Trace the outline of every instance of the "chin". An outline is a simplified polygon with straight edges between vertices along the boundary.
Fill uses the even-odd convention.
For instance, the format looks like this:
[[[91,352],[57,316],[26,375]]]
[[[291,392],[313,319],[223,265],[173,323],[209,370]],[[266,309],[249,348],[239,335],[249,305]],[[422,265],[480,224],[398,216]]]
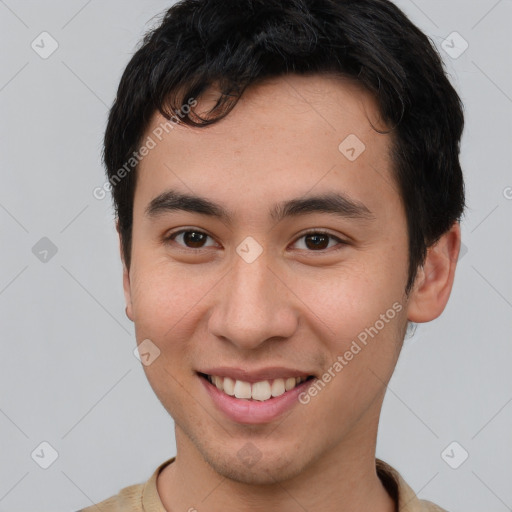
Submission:
[[[301,472],[296,455],[290,454],[290,457],[278,452],[256,455],[250,452],[251,443],[249,442],[241,449],[229,454],[224,453],[220,454],[203,454],[204,459],[212,468],[215,472],[224,477],[236,482],[249,485],[273,485],[279,482],[283,482],[298,475]]]

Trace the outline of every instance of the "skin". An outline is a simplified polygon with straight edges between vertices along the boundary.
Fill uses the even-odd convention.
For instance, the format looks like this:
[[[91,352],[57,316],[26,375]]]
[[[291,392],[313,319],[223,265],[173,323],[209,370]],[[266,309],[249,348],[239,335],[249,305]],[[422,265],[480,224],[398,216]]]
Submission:
[[[388,151],[392,136],[375,132],[370,125],[382,127],[376,101],[356,84],[335,77],[290,75],[248,88],[233,111],[222,122],[203,128],[176,126],[140,163],[135,197],[131,265],[123,277],[128,316],[135,324],[137,343],[149,338],[161,351],[159,358],[144,368],[151,387],[175,423],[177,459],[158,475],[157,489],[167,510],[229,511],[368,510],[391,512],[396,507],[375,473],[375,453],[378,422],[386,386],[395,367],[408,321],[430,322],[442,313],[451,291],[460,243],[460,229],[457,223],[430,250],[409,297],[404,294],[407,279],[408,247],[405,212],[392,174]],[[353,340],[398,301],[403,309],[306,405],[298,404],[276,421],[260,425],[239,424],[225,417],[211,401],[195,371],[210,365],[249,368],[289,365],[320,377],[350,346]],[[350,219],[319,212],[275,222],[268,215],[269,208],[284,200],[330,191],[341,192],[362,203],[373,213],[373,220]],[[152,219],[144,211],[152,199],[169,188],[206,197],[233,212],[233,225],[197,213],[173,211]],[[353,163],[337,149],[348,134],[356,134],[367,148]],[[249,235],[263,247],[263,253],[252,263],[245,262],[235,249]],[[166,236],[185,228],[207,233],[203,243],[190,246],[183,236],[166,241]],[[319,250],[303,236],[304,230],[325,230],[347,243],[328,238]],[[250,441],[262,457],[250,466],[236,453]],[[164,119],[156,113],[147,132],[148,136]],[[211,106],[212,95],[199,101],[199,112]]]

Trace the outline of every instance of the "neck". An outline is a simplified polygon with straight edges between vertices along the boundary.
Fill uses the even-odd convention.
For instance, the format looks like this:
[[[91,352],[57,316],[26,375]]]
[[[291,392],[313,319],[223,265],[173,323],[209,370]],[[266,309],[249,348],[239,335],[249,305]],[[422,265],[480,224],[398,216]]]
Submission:
[[[176,460],[162,471],[157,480],[157,489],[166,510],[170,512],[180,510],[207,510],[211,512],[262,512],[272,510],[283,512],[294,512],[300,509],[309,510],[321,510],[325,512],[346,512],[358,510],[371,510],[377,512],[394,512],[398,508],[388,493],[377,475],[375,461],[375,438],[363,453],[361,442],[369,443],[367,439],[345,439],[343,445],[335,447],[308,465],[295,477],[280,481],[276,479],[270,484],[250,484],[238,481],[217,473],[203,457],[194,443],[176,426],[177,455]]]

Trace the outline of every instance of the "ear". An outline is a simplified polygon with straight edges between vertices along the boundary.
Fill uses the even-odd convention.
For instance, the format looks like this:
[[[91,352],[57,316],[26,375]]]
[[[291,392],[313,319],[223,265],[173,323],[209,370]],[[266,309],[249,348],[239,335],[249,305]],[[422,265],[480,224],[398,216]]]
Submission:
[[[418,271],[408,305],[408,320],[417,323],[421,323],[431,321],[441,315],[448,301],[452,289],[461,242],[460,225],[456,221],[449,230],[432,246],[427,249],[427,255],[423,266]]]
[[[129,319],[133,322],[133,313],[131,297],[131,286],[129,273],[129,269],[127,268],[122,247],[122,236],[119,225],[119,219],[116,222],[116,229],[118,233],[119,237],[119,242],[120,254],[123,267],[123,286],[125,298],[126,306],[126,314]]]

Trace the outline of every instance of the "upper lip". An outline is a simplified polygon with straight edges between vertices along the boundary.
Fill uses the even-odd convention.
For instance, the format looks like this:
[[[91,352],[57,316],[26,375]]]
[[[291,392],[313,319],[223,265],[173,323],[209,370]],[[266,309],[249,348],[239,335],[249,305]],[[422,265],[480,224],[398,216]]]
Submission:
[[[244,381],[249,383],[253,383],[266,380],[271,380],[281,378],[285,379],[291,377],[307,377],[313,375],[313,373],[293,368],[279,367],[268,367],[260,369],[249,370],[245,369],[230,367],[223,367],[207,368],[199,370],[197,372],[213,376],[228,377],[234,380]]]

